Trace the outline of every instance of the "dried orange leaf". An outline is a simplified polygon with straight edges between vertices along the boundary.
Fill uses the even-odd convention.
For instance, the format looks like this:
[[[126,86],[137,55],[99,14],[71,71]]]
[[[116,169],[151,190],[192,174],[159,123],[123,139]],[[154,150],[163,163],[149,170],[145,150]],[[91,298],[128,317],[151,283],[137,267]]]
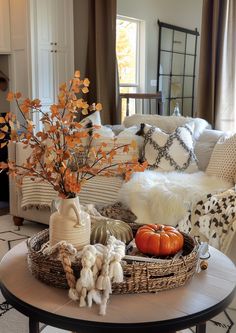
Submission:
[[[85,94],[89,92],[89,89],[87,87],[83,87],[82,90],[83,93]]]
[[[137,147],[137,142],[134,140],[133,139],[130,145],[131,148],[136,149]]]
[[[123,152],[128,153],[129,151],[129,146],[128,145],[124,146],[123,151]]]
[[[67,87],[66,83],[62,83],[59,88],[60,91],[65,91]]]
[[[21,111],[25,114],[27,114],[29,111],[29,107],[27,105],[23,104],[20,106]]]
[[[8,126],[6,125],[2,127],[1,130],[2,131],[7,132],[8,130]]]
[[[85,78],[83,82],[84,86],[87,87],[90,85],[90,82],[88,78]]]
[[[6,101],[12,102],[14,99],[14,93],[13,92],[9,92],[6,99],[8,100]]]
[[[15,95],[16,100],[17,99],[21,98],[22,94],[19,92],[18,91]]]
[[[101,103],[97,103],[96,105],[96,109],[97,111],[101,111],[102,109],[102,104]]]
[[[87,109],[83,109],[82,112],[83,115],[88,115],[88,110]]]
[[[9,167],[8,163],[2,162],[0,162],[0,169],[5,169]]]
[[[80,74],[81,75],[79,70],[76,70],[74,76],[76,78],[80,78]]]
[[[94,139],[96,139],[100,138],[101,135],[97,133],[96,132],[93,136]]]
[[[2,143],[0,144],[0,148],[2,148],[7,145],[7,142]]]

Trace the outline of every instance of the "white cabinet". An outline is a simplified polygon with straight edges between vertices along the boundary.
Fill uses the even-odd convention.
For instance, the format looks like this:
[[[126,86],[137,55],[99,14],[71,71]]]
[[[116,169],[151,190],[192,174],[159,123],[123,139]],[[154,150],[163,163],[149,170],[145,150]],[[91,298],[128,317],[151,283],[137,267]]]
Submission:
[[[73,0],[10,0],[10,12],[12,32],[12,40],[13,74],[13,90],[23,91],[24,95],[34,98],[40,98],[43,108],[48,110],[49,105],[56,103],[59,85],[68,80],[73,76],[74,68],[74,44],[73,11]],[[24,69],[24,75],[21,70],[22,66]],[[23,78],[23,83],[19,78]]]
[[[10,24],[9,5],[9,0],[0,0],[0,53],[10,53],[11,49],[10,40]]]
[[[73,0],[35,0],[34,16],[37,23],[35,30],[34,39],[32,42],[37,50],[35,57],[35,68],[37,72],[36,76],[38,77],[33,94],[38,96],[41,100],[43,107],[47,109],[48,106],[56,101],[59,85],[72,77],[74,70],[73,46],[74,42],[73,37]]]

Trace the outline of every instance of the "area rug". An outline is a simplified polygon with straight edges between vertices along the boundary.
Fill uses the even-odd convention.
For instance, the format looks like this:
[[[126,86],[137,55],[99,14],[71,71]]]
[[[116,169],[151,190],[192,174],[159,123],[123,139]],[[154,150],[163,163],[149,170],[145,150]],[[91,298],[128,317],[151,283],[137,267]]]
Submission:
[[[47,226],[37,223],[29,222],[25,221],[23,226],[19,228],[13,225],[12,219],[10,215],[0,216],[0,260],[6,252],[14,246],[36,233],[44,229]],[[23,315],[8,305],[0,292],[0,333],[28,333],[28,318]],[[207,333],[236,333],[236,325],[232,324],[236,321],[236,311],[228,308],[226,313],[222,313],[207,323]],[[41,333],[65,333],[69,331],[62,330],[41,324]],[[181,333],[191,333],[191,330],[185,330]]]
[[[0,216],[0,260],[6,252],[14,246],[38,232],[46,228],[46,226],[42,224],[25,221],[23,226],[19,228],[15,226],[12,221],[12,217],[9,215]],[[28,318],[22,314],[17,311],[8,304],[6,302],[0,291],[0,333],[28,333]],[[41,324],[40,332],[47,333],[66,333],[67,331],[62,330]]]

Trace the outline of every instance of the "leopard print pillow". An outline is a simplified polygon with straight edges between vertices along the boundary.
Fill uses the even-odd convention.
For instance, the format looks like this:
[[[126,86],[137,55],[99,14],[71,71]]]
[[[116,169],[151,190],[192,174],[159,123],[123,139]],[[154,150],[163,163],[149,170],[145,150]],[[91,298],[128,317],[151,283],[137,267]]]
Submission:
[[[123,221],[129,223],[134,223],[137,218],[128,208],[119,202],[117,202],[117,203],[101,207],[102,206],[96,206],[96,208],[101,215],[114,219]]]

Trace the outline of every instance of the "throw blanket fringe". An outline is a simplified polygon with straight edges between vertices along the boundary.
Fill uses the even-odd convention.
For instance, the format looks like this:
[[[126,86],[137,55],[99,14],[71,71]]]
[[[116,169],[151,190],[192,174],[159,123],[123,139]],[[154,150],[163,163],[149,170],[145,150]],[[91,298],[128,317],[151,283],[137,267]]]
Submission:
[[[21,208],[24,210],[28,210],[34,208],[38,210],[46,210],[50,211],[50,206],[47,204],[38,204],[34,203],[36,204],[26,204]]]

